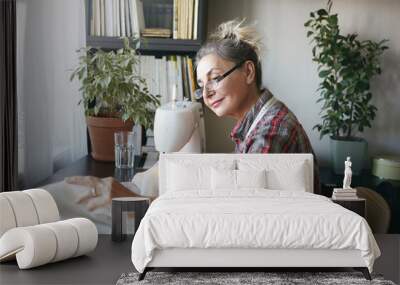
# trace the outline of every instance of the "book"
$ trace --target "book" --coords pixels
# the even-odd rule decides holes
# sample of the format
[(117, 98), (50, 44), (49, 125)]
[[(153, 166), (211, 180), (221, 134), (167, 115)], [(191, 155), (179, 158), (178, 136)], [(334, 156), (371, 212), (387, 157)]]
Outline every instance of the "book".
[(135, 0), (128, 0), (129, 8), (130, 27), (131, 32), (131, 36), (135, 36), (136, 32), (135, 31), (135, 24), (134, 13), (134, 9), (135, 7), (133, 1)]
[(126, 36), (130, 37), (132, 35), (131, 32), (130, 28), (131, 28), (129, 17), (129, 11), (130, 9), (129, 2), (128, 0), (124, 0), (125, 10), (124, 9), (125, 15), (125, 22)]
[(113, 0), (105, 0), (105, 36), (114, 36), (113, 25)]
[(172, 34), (170, 29), (158, 28), (145, 28), (142, 33), (141, 33), (143, 37), (163, 37), (167, 38), (171, 37), (171, 33)]
[(94, 22), (94, 7), (93, 9), (94, 2), (92, 2), (92, 7), (91, 7), (92, 9), (90, 11), (91, 15), (90, 13), (90, 34), (91, 36), (95, 35)]
[(193, 39), (193, 30), (194, 6), (194, 0), (188, 0), (188, 39)]
[(100, 0), (93, 0), (93, 8), (94, 26), (94, 36), (99, 36), (101, 35), (100, 30)]
[(183, 98), (190, 98), (189, 91), (189, 89), (187, 85), (188, 81), (187, 77), (186, 64), (186, 57), (182, 57), (181, 60), (181, 65), (180, 67), (182, 71), (182, 82), (183, 94)]
[(198, 14), (199, 4), (199, 0), (195, 0), (194, 4), (194, 8), (193, 29), (193, 35), (192, 39), (197, 40), (198, 34), (197, 35), (198, 25)]
[(105, 34), (105, 3), (104, 1), (106, 0), (100, 0), (100, 36), (104, 36)]
[(116, 36), (120, 37), (121, 35), (120, 14), (120, 0), (114, 0), (116, 3), (116, 21), (115, 19), (116, 31), (117, 31)]
[(175, 65), (177, 77), (176, 76), (177, 92), (177, 98), (175, 98), (179, 101), (183, 100), (184, 96), (183, 82), (182, 77), (183, 79), (182, 70), (182, 58), (181, 56), (177, 56), (176, 59), (176, 65)]
[(120, 2), (120, 18), (121, 36), (123, 37), (127, 36), (126, 34), (125, 17), (125, 0), (119, 0)]
[(355, 200), (359, 199), (358, 196), (352, 197), (342, 197), (332, 196), (332, 199), (335, 200)]
[(338, 188), (334, 188), (334, 193), (357, 193), (357, 189), (346, 189)]
[(355, 197), (358, 195), (355, 193), (333, 193), (333, 195), (335, 195), (337, 197)]
[(141, 34), (141, 33), (145, 28), (144, 13), (143, 8), (143, 4), (141, 0), (133, 0), (133, 9), (134, 17), (135, 35), (136, 33), (139, 37)]
[(195, 94), (196, 86), (194, 72), (192, 59), (189, 57), (187, 58), (188, 68), (189, 79), (190, 87), (190, 91), (191, 91), (190, 95), (191, 101), (195, 102), (196, 100), (194, 94)]
[(178, 8), (178, 0), (174, 0), (173, 3), (173, 39), (177, 39), (178, 37), (178, 13), (179, 15)]

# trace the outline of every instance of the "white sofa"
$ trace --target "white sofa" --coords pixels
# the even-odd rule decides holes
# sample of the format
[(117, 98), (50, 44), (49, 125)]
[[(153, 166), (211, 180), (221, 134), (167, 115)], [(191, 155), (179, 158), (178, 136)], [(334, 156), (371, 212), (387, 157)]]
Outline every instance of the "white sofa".
[(86, 254), (94, 249), (97, 245), (98, 235), (96, 227), (90, 220), (82, 218), (76, 218), (60, 221), (59, 211), (53, 197), (46, 191), (42, 189), (29, 189), (31, 190), (7, 192), (0, 193), (0, 262), (16, 259), (20, 269), (26, 269)]

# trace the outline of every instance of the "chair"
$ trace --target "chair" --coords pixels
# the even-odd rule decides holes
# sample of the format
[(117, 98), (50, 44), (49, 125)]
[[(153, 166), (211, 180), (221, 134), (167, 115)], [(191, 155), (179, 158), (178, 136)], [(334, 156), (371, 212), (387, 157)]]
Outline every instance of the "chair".
[(81, 255), (85, 254), (95, 249), (98, 239), (98, 234), (95, 224), (90, 220), (83, 218), (76, 218), (60, 221), (58, 208), (52, 196), (46, 191), (42, 189), (29, 189), (31, 190), (7, 192), (0, 193), (0, 262), (16, 259), (20, 269), (27, 269)]
[(368, 188), (364, 187), (357, 187), (357, 195), (362, 198), (366, 198), (366, 219), (371, 228), (374, 233), (387, 233), (389, 228), (391, 216), (391, 211), (389, 206), (385, 199), (378, 193)]

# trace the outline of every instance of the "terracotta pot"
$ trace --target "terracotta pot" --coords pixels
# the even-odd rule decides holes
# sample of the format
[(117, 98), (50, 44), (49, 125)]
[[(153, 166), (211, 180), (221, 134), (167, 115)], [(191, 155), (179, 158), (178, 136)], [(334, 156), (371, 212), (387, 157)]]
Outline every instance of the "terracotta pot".
[(103, 161), (115, 161), (114, 148), (114, 133), (120, 131), (132, 131), (134, 123), (131, 121), (124, 121), (118, 118), (96, 117), (87, 116), (86, 121), (89, 131), (92, 152), (91, 153), (92, 157), (96, 160)]

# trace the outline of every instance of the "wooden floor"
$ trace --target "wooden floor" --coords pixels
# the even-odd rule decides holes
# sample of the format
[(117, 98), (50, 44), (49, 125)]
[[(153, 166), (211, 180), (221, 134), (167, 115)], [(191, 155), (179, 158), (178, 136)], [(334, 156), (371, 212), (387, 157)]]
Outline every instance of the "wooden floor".
[[(115, 284), (121, 274), (125, 272), (133, 272), (134, 268), (131, 262), (130, 255), (131, 239), (120, 243), (111, 242), (111, 237), (107, 235), (101, 235), (96, 250), (88, 255), (28, 270), (19, 270), (15, 262), (11, 262), (0, 264), (0, 285), (17, 284)], [(383, 274), (385, 278), (400, 284), (400, 235), (376, 235), (376, 239), (382, 252), (382, 256), (375, 262), (374, 272)]]

